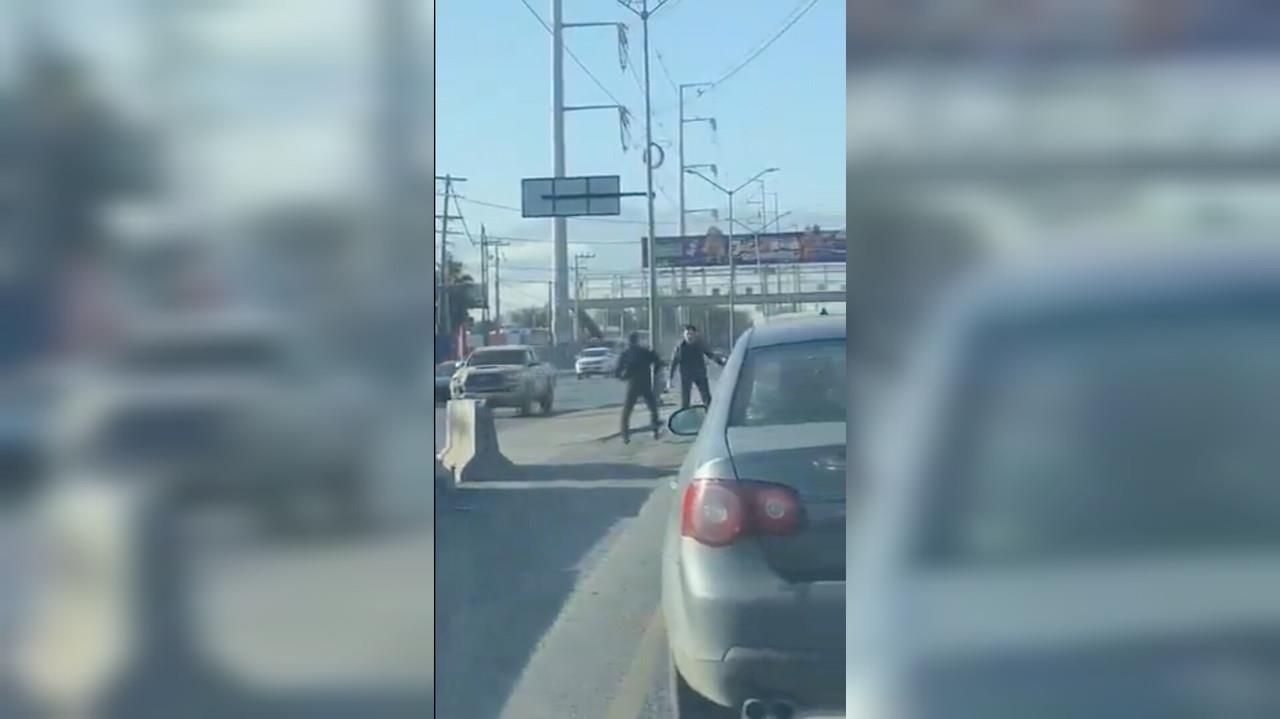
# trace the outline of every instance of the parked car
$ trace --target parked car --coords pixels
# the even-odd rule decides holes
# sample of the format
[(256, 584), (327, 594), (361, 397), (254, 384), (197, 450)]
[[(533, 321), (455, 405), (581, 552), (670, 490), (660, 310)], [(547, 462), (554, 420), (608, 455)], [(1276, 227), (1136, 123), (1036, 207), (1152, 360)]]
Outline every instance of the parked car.
[(846, 333), (843, 319), (818, 319), (752, 328), (739, 339), (717, 383), (713, 406), (683, 409), (669, 417), (668, 427), (674, 435), (696, 435), (674, 486), (677, 496), (665, 531), (662, 564), (662, 609), (669, 639), (671, 695), (677, 717), (740, 717), (745, 710), (769, 712), (765, 716), (842, 707), (844, 694), (846, 378)]
[(577, 357), (575, 363), (575, 372), (578, 379), (593, 376), (612, 376), (617, 367), (619, 356), (607, 347), (594, 347), (584, 349)]
[(1280, 601), (1280, 490), (1275, 429), (1280, 423), (1280, 254), (1236, 251), (1065, 261), (988, 279), (951, 302), (915, 367), (904, 376), (892, 420), (874, 430), (868, 488), (852, 540), (854, 583), (849, 605), (849, 715), (863, 717), (962, 718), (1280, 717)]
[(553, 408), (556, 385), (556, 374), (553, 368), (538, 358), (535, 348), (523, 344), (477, 348), (471, 353), (463, 365), (453, 376), (450, 393), (454, 399), (484, 399), (491, 407), (516, 407), (522, 415), (529, 415), (536, 402), (544, 414), (550, 414)]
[(364, 522), (369, 504), (371, 460), (381, 426), (377, 393), (369, 381), (333, 361), (281, 319), (256, 313), (214, 312), (153, 321), (125, 338), (117, 352), (77, 380), (58, 413), (56, 432), (59, 456), (77, 467), (89, 465), (120, 471), (166, 476), (183, 495), (206, 498), (232, 498), (246, 501), (276, 522), (295, 520), (303, 500), (319, 496), (345, 521)]
[(434, 398), (437, 403), (450, 399), (451, 383), (454, 374), (461, 365), (461, 363), (456, 361), (447, 361), (435, 365), (434, 372)]

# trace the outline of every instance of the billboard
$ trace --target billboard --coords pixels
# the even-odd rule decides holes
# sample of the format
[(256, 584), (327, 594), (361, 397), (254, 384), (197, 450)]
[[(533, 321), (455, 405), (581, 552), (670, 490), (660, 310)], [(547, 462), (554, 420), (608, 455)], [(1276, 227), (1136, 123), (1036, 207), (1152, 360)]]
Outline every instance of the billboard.
[[(842, 263), (847, 260), (847, 238), (845, 229), (829, 230), (810, 229), (796, 232), (768, 233), (734, 236), (734, 261), (736, 265)], [(693, 236), (657, 237), (655, 241), (656, 267), (663, 268), (728, 266), (728, 237), (721, 229), (712, 226), (705, 234)], [(647, 243), (642, 242), (642, 263), (648, 267)]]

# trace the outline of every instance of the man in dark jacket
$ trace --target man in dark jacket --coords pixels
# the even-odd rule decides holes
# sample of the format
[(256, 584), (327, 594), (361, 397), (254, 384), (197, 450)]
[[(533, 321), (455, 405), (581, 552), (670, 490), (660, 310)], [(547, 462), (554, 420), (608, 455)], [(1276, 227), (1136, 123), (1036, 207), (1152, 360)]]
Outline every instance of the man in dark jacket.
[(694, 325), (687, 325), (684, 329), (682, 341), (673, 350), (670, 368), (670, 380), (674, 381), (675, 372), (679, 369), (681, 376), (681, 408), (690, 407), (692, 387), (697, 386), (703, 404), (708, 406), (712, 403), (705, 358), (709, 358), (724, 367), (725, 359), (717, 355), (706, 346)]
[(638, 333), (632, 333), (628, 338), (628, 346), (619, 359), (615, 373), (617, 377), (626, 381), (627, 386), (621, 420), (622, 438), (625, 444), (630, 442), (630, 417), (637, 401), (643, 397), (650, 412), (654, 438), (659, 437), (660, 425), (656, 398), (652, 379), (663, 363), (654, 351), (640, 344)]

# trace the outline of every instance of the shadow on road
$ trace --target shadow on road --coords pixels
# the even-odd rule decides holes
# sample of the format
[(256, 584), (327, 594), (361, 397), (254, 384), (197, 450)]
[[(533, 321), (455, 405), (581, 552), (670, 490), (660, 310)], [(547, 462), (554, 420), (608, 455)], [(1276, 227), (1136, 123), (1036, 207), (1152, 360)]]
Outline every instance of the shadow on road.
[[(496, 493), (474, 498), (473, 512), (441, 514), (437, 517), (436, 614), (437, 661), (435, 671), (438, 715), (449, 717), (497, 717), (545, 632), (550, 628), (580, 577), (574, 568), (619, 520), (635, 516), (649, 494), (648, 490), (550, 489), (536, 492)], [(605, 476), (615, 465), (582, 465), (584, 473)], [(565, 466), (556, 467), (557, 478), (563, 478)]]

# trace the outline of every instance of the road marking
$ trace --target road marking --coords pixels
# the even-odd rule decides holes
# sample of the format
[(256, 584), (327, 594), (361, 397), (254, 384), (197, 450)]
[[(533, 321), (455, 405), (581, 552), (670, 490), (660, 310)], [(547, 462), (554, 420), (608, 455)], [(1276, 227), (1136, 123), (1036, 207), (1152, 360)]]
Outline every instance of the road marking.
[(617, 693), (606, 714), (604, 719), (638, 719), (665, 659), (663, 648), (665, 641), (665, 627), (660, 608), (656, 608), (643, 634), (630, 664)]
[(457, 489), (467, 491), (490, 490), (538, 490), (561, 489), (626, 489), (641, 490), (657, 488), (663, 481), (658, 479), (619, 480), (600, 479), (600, 480), (489, 481), (477, 481), (455, 485)]

